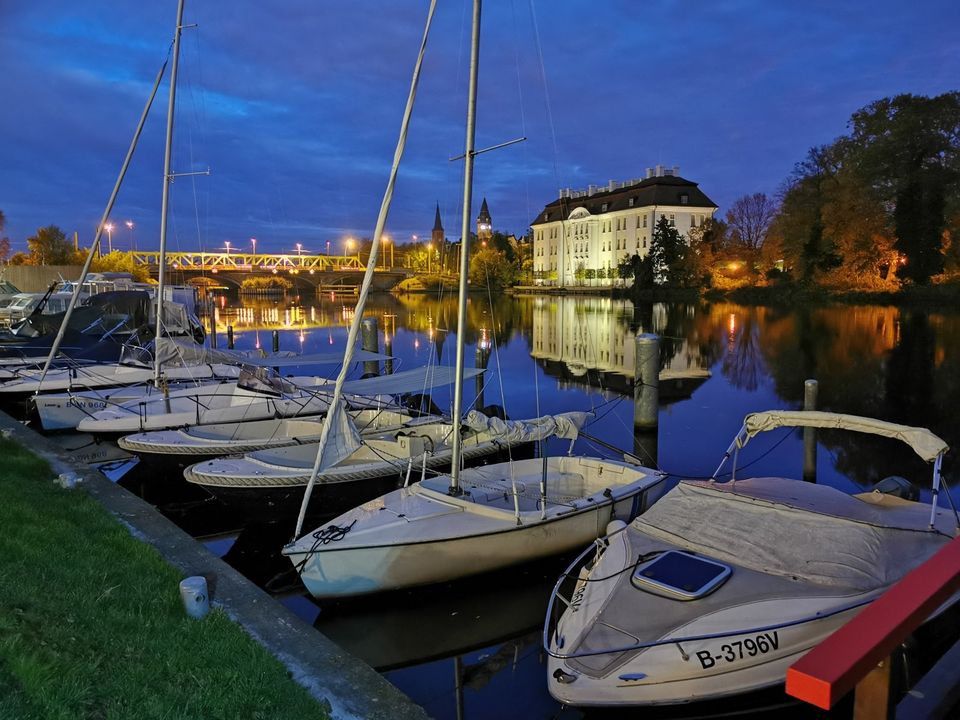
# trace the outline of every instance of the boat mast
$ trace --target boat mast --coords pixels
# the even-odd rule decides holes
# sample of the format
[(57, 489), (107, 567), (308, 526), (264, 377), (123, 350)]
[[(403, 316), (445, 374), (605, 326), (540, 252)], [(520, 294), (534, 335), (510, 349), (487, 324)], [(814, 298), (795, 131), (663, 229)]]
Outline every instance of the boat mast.
[(86, 258), (61, 324), (47, 357), (37, 385), (37, 394), (39, 394), (43, 382), (58, 352), (78, 300), (83, 285), (88, 275), (93, 259), (99, 251), (100, 240), (131, 161), (167, 65), (168, 60), (165, 60), (158, 73), (142, 113), (101, 220), (96, 231), (95, 237)]
[(159, 385), (161, 370), (158, 351), (163, 324), (162, 320), (163, 296), (165, 285), (167, 221), (169, 196), (169, 187), (172, 180), (171, 165), (173, 129), (180, 43), (184, 5), (184, 0), (179, 0), (175, 33), (173, 45), (173, 55), (171, 69), (165, 144), (163, 189), (162, 196), (160, 234), (158, 283), (156, 302), (156, 322), (154, 344), (154, 384)]
[(474, 0), (472, 30), (469, 88), (467, 111), (463, 201), (462, 211), (460, 267), (458, 306), (458, 322), (455, 373), (451, 470), (449, 493), (456, 496), (462, 492), (459, 483), (462, 447), (461, 423), (463, 394), (464, 349), (467, 320), (467, 299), (469, 256), (469, 235), (471, 214), (476, 108), (481, 10), (481, 0)]

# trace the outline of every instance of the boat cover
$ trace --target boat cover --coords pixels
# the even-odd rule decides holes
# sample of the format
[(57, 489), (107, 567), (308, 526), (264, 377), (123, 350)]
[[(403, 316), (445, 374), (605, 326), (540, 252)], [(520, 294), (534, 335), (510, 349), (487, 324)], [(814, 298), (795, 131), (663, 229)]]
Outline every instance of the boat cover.
[(865, 591), (890, 585), (936, 551), (952, 537), (950, 519), (945, 512), (938, 517), (937, 530), (928, 530), (929, 508), (919, 503), (886, 505), (866, 502), (831, 487), (782, 478), (762, 477), (723, 483), (682, 481), (635, 521), (631, 527), (649, 536), (687, 550), (761, 572), (827, 585)]
[[(303, 355), (286, 352), (279, 354), (268, 354), (259, 352), (213, 349), (182, 339), (167, 337), (161, 337), (157, 346), (161, 363), (165, 365), (227, 364), (263, 367), (297, 366), (319, 364), (340, 364), (343, 359), (343, 352), (320, 353)], [(389, 359), (389, 356), (359, 349), (353, 356), (356, 361), (379, 361)]]
[(540, 440), (553, 436), (576, 441), (580, 430), (592, 414), (585, 412), (570, 412), (546, 416), (529, 420), (504, 420), (494, 417), (489, 417), (475, 410), (471, 410), (467, 415), (464, 422), (469, 427), (478, 432), (485, 431), (513, 442), (528, 442)]
[(744, 425), (749, 439), (758, 433), (785, 427), (813, 427), (829, 429), (839, 429), (879, 435), (900, 440), (910, 445), (919, 456), (928, 462), (932, 462), (936, 457), (949, 449), (945, 442), (927, 429), (901, 425), (871, 418), (844, 414), (816, 411), (768, 411), (750, 414), (745, 420)]

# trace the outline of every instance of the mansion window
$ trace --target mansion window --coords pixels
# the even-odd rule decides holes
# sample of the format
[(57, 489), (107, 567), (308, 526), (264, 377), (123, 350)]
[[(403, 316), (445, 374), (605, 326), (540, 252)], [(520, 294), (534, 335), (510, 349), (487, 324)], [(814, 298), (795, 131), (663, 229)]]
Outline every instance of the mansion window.
[(680, 203), (681, 205), (685, 205), (689, 203), (689, 198), (688, 194), (685, 194), (685, 193), (680, 195)]

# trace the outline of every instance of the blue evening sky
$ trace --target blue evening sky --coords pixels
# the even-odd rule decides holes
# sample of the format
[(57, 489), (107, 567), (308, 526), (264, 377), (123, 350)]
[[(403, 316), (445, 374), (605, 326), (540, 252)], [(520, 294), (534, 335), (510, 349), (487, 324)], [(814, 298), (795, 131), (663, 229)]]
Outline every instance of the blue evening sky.
[[(496, 228), (520, 234), (560, 187), (581, 187), (641, 176), (653, 164), (676, 165), (724, 209), (741, 194), (775, 191), (808, 149), (844, 134), (850, 113), (878, 98), (906, 92), (931, 95), (960, 88), (960, 4), (953, 0), (855, 2), (723, 0), (713, 2), (490, 0), (484, 6), (477, 143), (481, 148), (526, 134), (528, 142), (478, 157), (472, 218), (486, 196)], [(306, 250), (337, 252), (346, 236), (371, 236), (390, 164), (428, 1), (187, 0), (184, 31), (174, 154), (175, 172), (211, 169), (210, 177), (179, 178), (173, 186), (170, 249), (249, 248), (249, 238), (257, 237), (259, 251), (291, 251), (299, 241)], [(40, 226), (54, 223), (90, 242), (156, 72), (168, 52), (176, 9), (176, 0), (0, 0), (0, 203), (15, 250)], [(399, 242), (430, 234), (435, 203), (439, 202), (448, 238), (459, 238), (461, 164), (447, 159), (463, 151), (470, 13), (468, 0), (440, 1), (387, 231)], [(113, 213), (115, 248), (157, 246), (167, 89), (164, 82)]]

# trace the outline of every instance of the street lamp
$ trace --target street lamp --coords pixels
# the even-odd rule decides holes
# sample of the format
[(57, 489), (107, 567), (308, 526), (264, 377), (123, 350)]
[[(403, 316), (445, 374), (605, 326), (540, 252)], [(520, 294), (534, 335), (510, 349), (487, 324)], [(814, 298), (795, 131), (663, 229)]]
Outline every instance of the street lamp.
[(230, 241), (225, 241), (226, 254), (229, 256), (231, 243)]
[(115, 226), (111, 223), (107, 223), (104, 227), (108, 235), (108, 252), (112, 254), (112, 232)]
[(297, 253), (299, 257), (301, 254), (302, 248), (302, 244), (300, 243), (296, 243)]
[(126, 220), (125, 224), (128, 228), (130, 232), (130, 250), (135, 252), (134, 233), (133, 235), (134, 222), (130, 220)]
[(252, 246), (252, 254), (256, 256), (256, 247), (257, 239), (255, 238), (250, 238), (250, 239)]
[(390, 246), (390, 268), (392, 269), (394, 266), (394, 255), (393, 244), (390, 239), (388, 235), (383, 235), (381, 239), (385, 243)]

